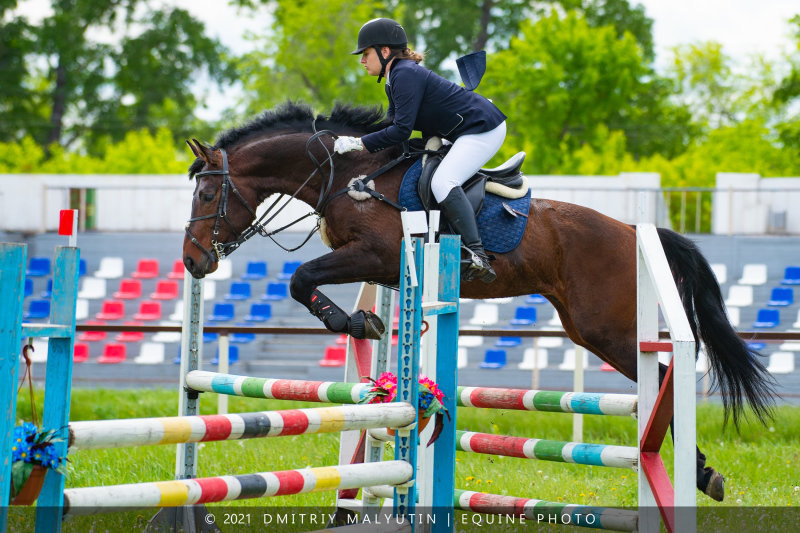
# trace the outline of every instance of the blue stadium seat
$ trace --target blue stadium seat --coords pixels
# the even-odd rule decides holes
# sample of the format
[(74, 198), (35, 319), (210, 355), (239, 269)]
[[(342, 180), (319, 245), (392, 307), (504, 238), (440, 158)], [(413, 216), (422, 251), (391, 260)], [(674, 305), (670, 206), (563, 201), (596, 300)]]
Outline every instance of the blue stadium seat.
[(258, 280), (266, 278), (268, 270), (266, 261), (249, 261), (247, 264), (245, 273), (242, 275), (242, 279), (249, 280)]
[(766, 343), (762, 342), (749, 342), (748, 341), (747, 346), (750, 350), (758, 351), (762, 350), (766, 348)]
[(479, 364), (480, 368), (498, 369), (506, 367), (506, 350), (500, 350), (488, 349), (485, 353), (484, 361)]
[[(229, 346), (228, 352), (229, 354), (229, 364), (233, 364), (238, 362), (239, 356), (238, 346)], [(217, 348), (217, 352), (215, 356), (211, 361), (211, 365), (219, 365), (219, 348)]]
[(753, 324), (753, 328), (775, 328), (780, 322), (779, 309), (759, 309), (758, 311), (756, 320)]
[(790, 287), (776, 287), (772, 289), (770, 299), (767, 304), (770, 306), (788, 306), (794, 304), (793, 289)]
[(528, 295), (525, 301), (526, 306), (527, 305), (534, 304), (542, 304), (547, 303), (547, 301), (542, 295), (538, 294), (530, 294), (532, 295)]
[(288, 287), (286, 283), (280, 282), (269, 282), (266, 287), (265, 294), (260, 298), (263, 300), (269, 300), (274, 301), (283, 300), (287, 298), (288, 294)]
[(79, 262), (79, 277), (83, 276), (86, 274), (87, 270), (87, 264), (85, 259), (80, 259)]
[(782, 280), (782, 284), (793, 285), (800, 285), (800, 266), (788, 266), (785, 270), (784, 279)]
[(278, 276), (278, 279), (282, 280), (286, 280), (290, 279), (301, 263), (301, 261), (286, 261), (283, 266), (282, 271)]
[(265, 322), (271, 318), (271, 305), (267, 303), (252, 303), (249, 314), (244, 317), (244, 320), (248, 322)]
[[(229, 341), (232, 343), (246, 344), (255, 341), (255, 337), (256, 337), (254, 333), (231, 333), (229, 336)], [(244, 323), (237, 323), (236, 326), (249, 326), (252, 324)]]
[(51, 263), (50, 258), (44, 257), (31, 257), (29, 261), (29, 265), (26, 271), (26, 275), (30, 277), (41, 277), (50, 275), (51, 271)]
[(41, 300), (35, 299), (30, 301), (28, 310), (23, 313), (23, 319), (40, 319), (49, 317), (50, 313), (50, 300)]
[(495, 347), (515, 347), (521, 345), (521, 337), (512, 337), (509, 336), (505, 337), (500, 337), (495, 343)]
[(25, 278), (24, 289), (24, 297), (27, 298), (27, 297), (32, 295), (33, 291), (33, 280), (29, 278)]
[(226, 294), (224, 298), (227, 300), (248, 300), (251, 296), (251, 286), (249, 282), (232, 282), (230, 286), (228, 294)]
[(52, 297), (53, 279), (51, 278), (49, 279), (48, 280), (46, 290), (45, 290), (40, 293), (40, 297), (44, 299), (48, 299)]
[(234, 305), (231, 303), (223, 303), (219, 302), (215, 304), (213, 310), (212, 315), (208, 317), (208, 321), (213, 322), (219, 322), (231, 320), (234, 318), (235, 312)]
[(536, 307), (520, 306), (515, 309), (515, 315), (510, 322), (513, 325), (534, 325), (537, 319), (537, 311)]
[(208, 332), (204, 332), (203, 335), (203, 343), (210, 343), (215, 341), (219, 338), (217, 333)]

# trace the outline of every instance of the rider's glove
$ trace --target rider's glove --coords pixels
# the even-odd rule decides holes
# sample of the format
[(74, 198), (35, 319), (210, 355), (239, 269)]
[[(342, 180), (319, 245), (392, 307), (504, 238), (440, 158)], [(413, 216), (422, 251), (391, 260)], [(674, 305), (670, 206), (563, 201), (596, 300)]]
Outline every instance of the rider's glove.
[(341, 154), (357, 150), (362, 150), (363, 146), (360, 138), (354, 137), (344, 136), (340, 136), (335, 140), (334, 147), (334, 152)]

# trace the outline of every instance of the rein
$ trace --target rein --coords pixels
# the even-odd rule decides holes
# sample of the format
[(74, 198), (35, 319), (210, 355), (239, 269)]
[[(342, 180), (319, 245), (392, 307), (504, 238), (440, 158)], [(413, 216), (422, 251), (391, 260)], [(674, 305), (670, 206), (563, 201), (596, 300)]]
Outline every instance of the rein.
[[(333, 155), (319, 138), (326, 135), (336, 139), (337, 135), (332, 130), (320, 130), (311, 135), (306, 142), (305, 152), (315, 167), (308, 177), (286, 201), (268, 219), (267, 217), (286, 194), (281, 194), (260, 217), (239, 234), (228, 217), (227, 211), (229, 195), (232, 191), (254, 219), (257, 214), (237, 189), (230, 176), (227, 152), (223, 149), (219, 149), (222, 156), (222, 169), (202, 171), (195, 174), (196, 178), (212, 175), (222, 175), (221, 194), (216, 213), (190, 218), (185, 225), (185, 231), (191, 242), (201, 250), (212, 262), (216, 262), (229, 255), (245, 242), (256, 235), (269, 238), (282, 249), (289, 252), (295, 251), (305, 245), (320, 227), (320, 220), (331, 201), (352, 190), (366, 192), (375, 198), (391, 205), (402, 212), (405, 208), (366, 186), (366, 183), (383, 174), (404, 161), (424, 155), (438, 153), (426, 150), (410, 150), (407, 143), (403, 143), (403, 154), (347, 187), (331, 194), (334, 177), (334, 168)], [(318, 172), (322, 177), (325, 172), (322, 166), (327, 162), (330, 166), (327, 179), (322, 179), (319, 197), (314, 210), (273, 231), (267, 231), (266, 227), (299, 193)], [(316, 225), (299, 245), (293, 248), (284, 247), (272, 236), (315, 214), (318, 219)], [(190, 226), (193, 222), (215, 218), (210, 250), (204, 247), (190, 231)], [(233, 241), (222, 243), (218, 241), (220, 225), (223, 220), (236, 237)], [(321, 163), (312, 153), (310, 147), (314, 141), (318, 141), (328, 155)]]

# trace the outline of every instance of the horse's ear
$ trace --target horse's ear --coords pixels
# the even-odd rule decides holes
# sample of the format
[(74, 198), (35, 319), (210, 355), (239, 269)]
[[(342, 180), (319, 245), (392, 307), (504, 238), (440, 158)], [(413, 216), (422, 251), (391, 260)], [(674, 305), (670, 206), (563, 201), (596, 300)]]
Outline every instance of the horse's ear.
[(193, 144), (189, 143), (195, 156), (203, 160), (207, 164), (212, 164), (213, 156), (213, 149), (194, 138), (192, 140)]
[(199, 158), (200, 156), (197, 149), (195, 147), (190, 140), (185, 140), (186, 144), (188, 145), (191, 150), (193, 154), (196, 158)]

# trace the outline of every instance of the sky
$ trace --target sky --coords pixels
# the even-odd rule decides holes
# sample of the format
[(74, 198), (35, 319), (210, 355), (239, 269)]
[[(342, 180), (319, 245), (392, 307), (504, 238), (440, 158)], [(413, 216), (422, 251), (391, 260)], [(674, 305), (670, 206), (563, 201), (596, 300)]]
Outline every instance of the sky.
[[(673, 46), (713, 40), (722, 44), (724, 52), (743, 65), (752, 54), (761, 53), (773, 61), (792, 48), (791, 29), (787, 21), (794, 15), (800, 14), (800, 0), (630, 0), (645, 6), (646, 13), (654, 22), (653, 28), (657, 67), (660, 71), (667, 62), (669, 51)], [(152, 5), (175, 5), (186, 9), (205, 22), (207, 31), (218, 38), (235, 53), (242, 53), (252, 49), (253, 44), (246, 39), (247, 32), (259, 33), (269, 26), (270, 14), (264, 9), (254, 15), (240, 12), (223, 0), (155, 0)], [(236, 87), (228, 87), (221, 90), (207, 86), (200, 89), (207, 94), (206, 109), (197, 111), (201, 118), (212, 119), (231, 102), (231, 93), (239, 93)], [(48, 13), (50, 0), (21, 0), (18, 9), (35, 21)], [(99, 32), (96, 38), (113, 41), (113, 31)]]

